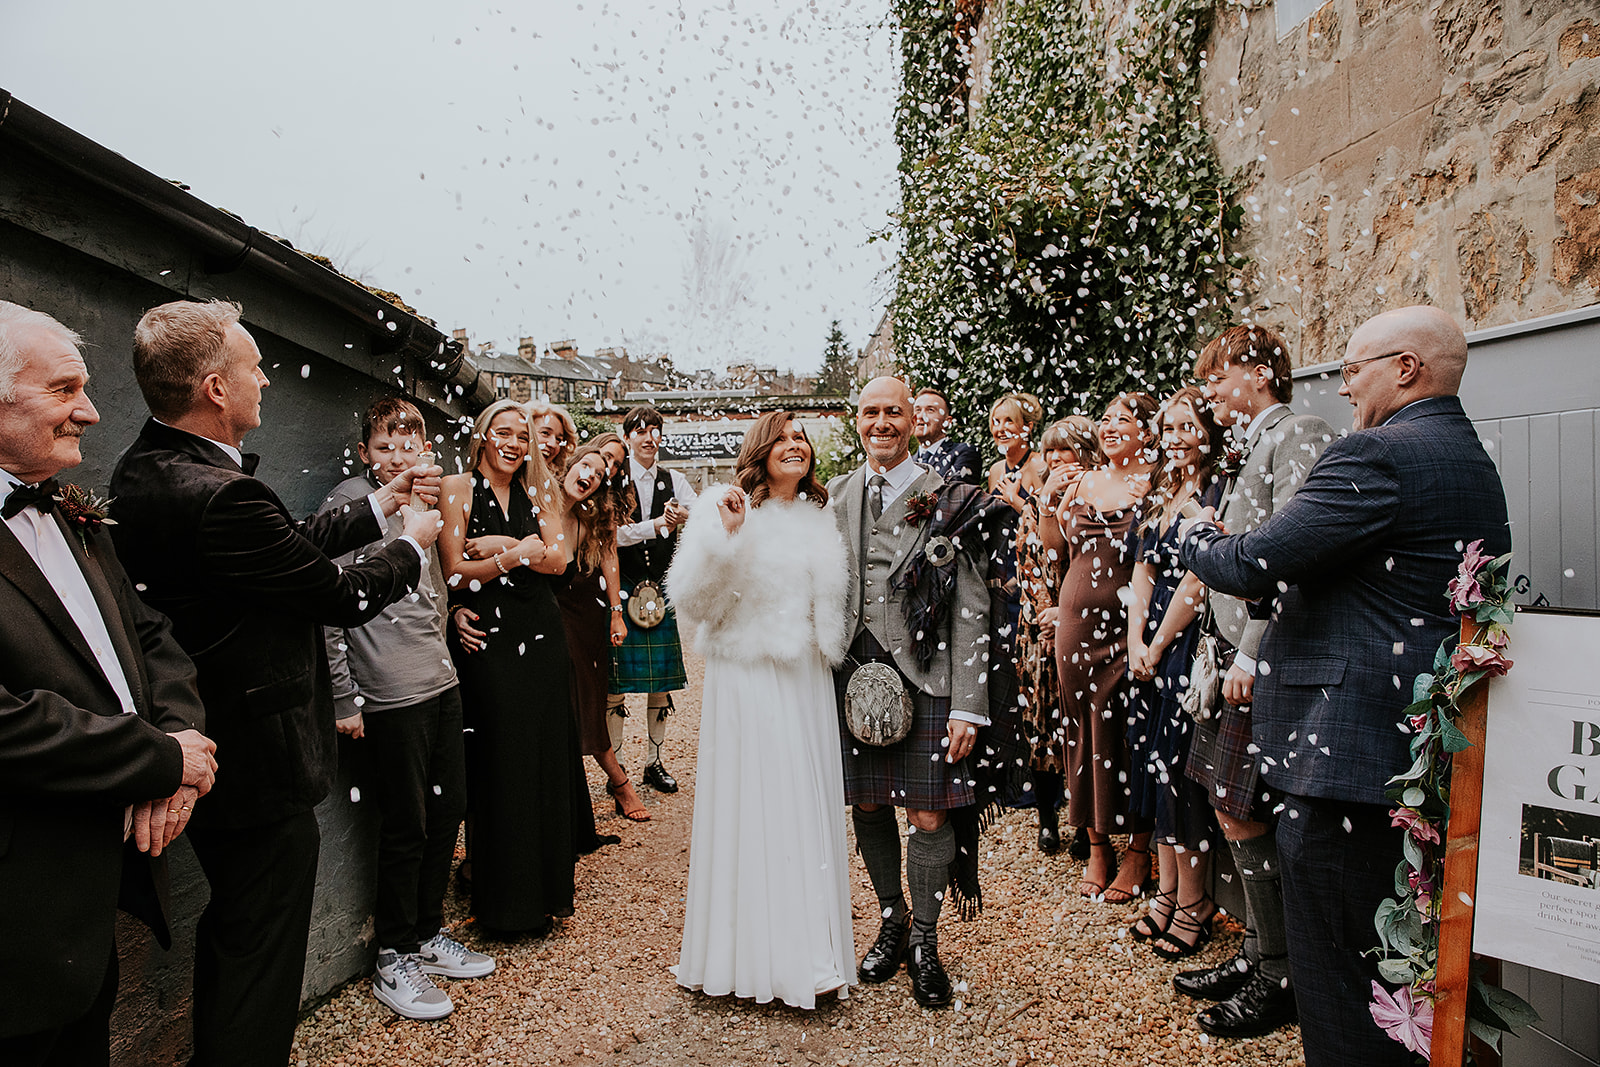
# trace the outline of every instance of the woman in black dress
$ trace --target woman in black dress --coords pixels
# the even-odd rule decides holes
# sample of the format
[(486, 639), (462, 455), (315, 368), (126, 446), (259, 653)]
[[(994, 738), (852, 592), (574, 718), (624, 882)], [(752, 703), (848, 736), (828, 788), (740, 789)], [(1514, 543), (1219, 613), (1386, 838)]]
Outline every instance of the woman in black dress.
[(620, 436), (610, 432), (591, 439), (573, 454), (562, 478), (564, 500), (563, 533), (574, 558), (567, 571), (569, 581), (558, 594), (564, 618), (572, 664), (572, 702), (581, 753), (592, 756), (607, 776), (607, 789), (619, 814), (637, 823), (651, 818), (614, 753), (606, 720), (611, 651), (625, 639), (615, 531), (631, 514), (633, 489), (625, 471), (627, 454)]
[[(570, 557), (560, 541), (560, 491), (537, 451), (531, 449), (527, 412), (513, 401), (496, 401), (475, 423), (470, 473), (445, 477), (441, 489), (440, 553), (456, 615), (474, 623), (481, 638), (459, 627), (453, 647), (463, 696), (472, 845), (472, 905), (479, 922), (495, 931), (544, 933), (551, 918), (572, 912), (574, 852), (572, 829), (574, 726), (568, 701), (568, 648), (554, 591)], [(483, 559), (468, 559), (465, 549), (467, 538), (497, 537), (515, 539)]]

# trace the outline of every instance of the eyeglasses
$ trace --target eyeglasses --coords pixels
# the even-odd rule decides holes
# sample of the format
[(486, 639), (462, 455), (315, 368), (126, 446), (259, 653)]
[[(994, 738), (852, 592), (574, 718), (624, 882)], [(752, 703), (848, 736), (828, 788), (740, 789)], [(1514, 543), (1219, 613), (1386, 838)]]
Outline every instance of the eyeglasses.
[[(1343, 363), (1340, 368), (1341, 375), (1343, 382), (1349, 383), (1355, 375), (1354, 369), (1365, 363), (1382, 360), (1405, 354), (1406, 350), (1402, 350), (1381, 355)], [(1419, 365), (1422, 363), (1419, 358)]]

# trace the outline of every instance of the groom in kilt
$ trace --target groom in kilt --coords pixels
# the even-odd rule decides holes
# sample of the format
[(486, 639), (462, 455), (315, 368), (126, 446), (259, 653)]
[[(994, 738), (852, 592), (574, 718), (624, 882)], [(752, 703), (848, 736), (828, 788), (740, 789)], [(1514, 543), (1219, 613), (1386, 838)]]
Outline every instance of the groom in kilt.
[[(915, 999), (926, 1008), (945, 1007), (951, 1000), (951, 985), (937, 955), (937, 924), (956, 854), (956, 834), (949, 815), (976, 801), (971, 754), (979, 727), (987, 725), (988, 591), (969, 554), (952, 548), (950, 539), (932, 535), (930, 519), (943, 478), (909, 458), (913, 399), (904, 381), (882, 376), (864, 386), (858, 402), (857, 426), (869, 463), (830, 482), (828, 492), (850, 567), (849, 654), (837, 674), (846, 800), (851, 804), (858, 848), (881, 905), (882, 928), (858, 969), (864, 982), (886, 982), (906, 961)], [(914, 716), (908, 737), (880, 747), (857, 740), (844, 723), (844, 692), (853, 669), (869, 661), (894, 666), (913, 699)], [(908, 625), (904, 573), (921, 555), (951, 578), (932, 625), (913, 633)], [(900, 834), (895, 808), (904, 808), (910, 829), (904, 856), (904, 890)]]

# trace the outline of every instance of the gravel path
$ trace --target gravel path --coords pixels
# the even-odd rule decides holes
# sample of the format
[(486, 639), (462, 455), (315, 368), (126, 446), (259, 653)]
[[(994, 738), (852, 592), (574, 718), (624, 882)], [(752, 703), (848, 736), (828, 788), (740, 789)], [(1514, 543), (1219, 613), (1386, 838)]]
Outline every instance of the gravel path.
[[(942, 921), (940, 952), (962, 999), (945, 1012), (923, 1012), (911, 998), (904, 974), (881, 986), (859, 986), (845, 1002), (829, 999), (813, 1012), (680, 991), (666, 968), (677, 961), (687, 869), (702, 663), (690, 660), (690, 682), (670, 730), (667, 762), (683, 786), (675, 797), (641, 789), (654, 821), (636, 826), (613, 814), (599, 773), (587, 760), (602, 833), (620, 833), (624, 842), (579, 860), (577, 912), (546, 938), (510, 943), (483, 938), (453, 891), (446, 912), (458, 939), (497, 957), (498, 971), (476, 982), (440, 979), (456, 1004), (455, 1014), (437, 1023), (402, 1020), (371, 996), (369, 980), (354, 981), (301, 1023), (293, 1060), (304, 1067), (478, 1064), (830, 1065), (1213, 1064), (1302, 1064), (1297, 1029), (1247, 1041), (1216, 1041), (1194, 1026), (1195, 1003), (1172, 992), (1169, 979), (1175, 968), (1125, 936), (1137, 909), (1092, 903), (1075, 895), (1081, 863), (1037, 852), (1032, 811), (1009, 812), (984, 838), (984, 914), (974, 922)], [(851, 855), (857, 957), (878, 930), (876, 906), (859, 859)], [(1232, 956), (1240, 932), (1219, 927), (1218, 936), (1189, 966), (1212, 965)], [(631, 732), (624, 759), (637, 760), (639, 741)]]

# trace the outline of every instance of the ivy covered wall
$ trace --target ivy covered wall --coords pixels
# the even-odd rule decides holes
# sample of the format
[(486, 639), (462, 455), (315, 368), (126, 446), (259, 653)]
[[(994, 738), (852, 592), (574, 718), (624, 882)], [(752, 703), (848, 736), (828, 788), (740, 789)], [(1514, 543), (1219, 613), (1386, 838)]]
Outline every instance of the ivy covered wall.
[(937, 383), (947, 390), (967, 438), (986, 437), (988, 405), (1003, 392), (1019, 388), (1040, 395), (1051, 418), (1079, 412), (1097, 415), (1107, 400), (1125, 388), (1165, 394), (1177, 387), (1202, 342), (1226, 323), (1228, 296), (1244, 263), (1229, 244), (1238, 232), (1240, 209), (1230, 204), (1234, 179), (1221, 167), (1199, 108), (1199, 78), (1213, 5), (1207, 0), (1135, 0), (1115, 8), (1096, 0), (988, 0), (906, 0), (891, 2), (901, 34), (903, 84), (896, 133), (900, 153), (902, 252), (892, 310), (899, 363), (915, 384)]

